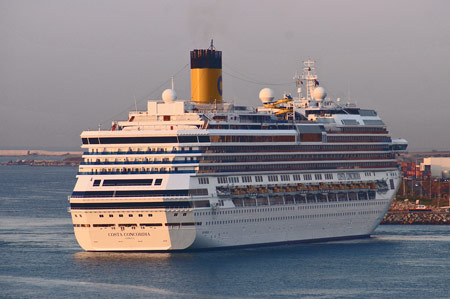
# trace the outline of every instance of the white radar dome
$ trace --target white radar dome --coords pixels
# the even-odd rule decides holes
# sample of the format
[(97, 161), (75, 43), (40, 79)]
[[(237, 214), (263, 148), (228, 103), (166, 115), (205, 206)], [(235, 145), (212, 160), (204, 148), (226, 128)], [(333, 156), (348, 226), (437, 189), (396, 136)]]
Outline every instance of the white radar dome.
[(266, 103), (271, 102), (274, 98), (274, 91), (270, 88), (263, 88), (259, 93), (259, 99), (260, 99), (262, 103)]
[(315, 100), (323, 100), (327, 96), (327, 92), (326, 92), (325, 88), (321, 87), (316, 87), (313, 92), (313, 96)]
[(162, 94), (162, 98), (165, 103), (170, 103), (174, 102), (177, 98), (177, 96), (175, 90), (171, 89), (165, 89)]

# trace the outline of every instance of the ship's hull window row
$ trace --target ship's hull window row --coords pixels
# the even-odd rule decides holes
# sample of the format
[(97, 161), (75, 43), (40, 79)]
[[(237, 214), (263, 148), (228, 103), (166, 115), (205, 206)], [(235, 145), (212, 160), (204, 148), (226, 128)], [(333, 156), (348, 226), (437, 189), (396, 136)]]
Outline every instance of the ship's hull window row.
[(71, 203), (71, 209), (85, 209), (89, 210), (96, 209), (146, 209), (150, 208), (154, 209), (165, 208), (192, 208), (193, 206), (191, 202), (187, 201), (180, 201), (176, 202), (137, 202), (115, 203)]
[(243, 172), (254, 171), (272, 171), (293, 170), (297, 170), (340, 169), (347, 169), (370, 168), (395, 168), (398, 166), (394, 160), (393, 162), (375, 162), (353, 163), (331, 163), (297, 164), (274, 164), (266, 165), (262, 164), (258, 165), (231, 165), (209, 166), (201, 166), (198, 172), (201, 173), (224, 172), (238, 172), (245, 171)]
[(209, 146), (203, 147), (199, 150), (185, 150), (181, 149), (167, 150), (150, 149), (146, 150), (128, 150), (130, 149), (111, 151), (103, 150), (99, 150), (88, 152), (84, 152), (83, 155), (123, 155), (146, 154), (173, 154), (196, 153), (226, 153), (249, 152), (250, 149), (253, 152), (275, 152), (279, 153), (286, 152), (315, 152), (319, 151), (324, 152), (331, 151), (329, 152), (340, 151), (388, 151), (392, 150), (392, 145), (386, 144), (354, 144), (350, 145), (344, 144), (327, 144), (310, 145), (256, 145), (258, 144), (243, 146), (237, 146), (233, 145), (229, 146)]
[(150, 144), (154, 144), (158, 143), (162, 144), (169, 143), (186, 143), (228, 142), (295, 142), (295, 136), (157, 136), (155, 137), (109, 137), (87, 138), (82, 138), (82, 143), (85, 144), (143, 144), (141, 143)]
[(208, 195), (207, 189), (182, 189), (178, 190), (138, 190), (116, 191), (74, 191), (71, 196), (73, 198), (90, 198), (113, 197), (150, 197), (173, 196), (180, 196), (203, 195)]
[(372, 153), (354, 154), (350, 153), (344, 154), (337, 153), (335, 154), (309, 154), (297, 155), (293, 154), (287, 155), (257, 155), (235, 156), (207, 156), (199, 158), (200, 163), (205, 163), (244, 162), (259, 162), (263, 161), (267, 162), (272, 161), (311, 161), (316, 160), (320, 161), (327, 160), (336, 160), (379, 159), (395, 159), (395, 153)]
[(128, 209), (166, 209), (183, 208), (187, 208), (210, 207), (210, 202), (207, 200), (201, 200), (197, 201), (187, 201), (165, 202), (136, 202), (114, 203), (71, 203), (71, 210), (94, 210), (101, 209), (99, 210)]
[(295, 142), (295, 136), (237, 136), (228, 135), (224, 136), (210, 136), (211, 142), (219, 142), (217, 143), (226, 142)]
[(391, 138), (386, 136), (335, 136), (328, 136), (327, 141), (330, 142), (357, 142), (355, 143), (364, 142), (391, 142)]
[(152, 185), (153, 181), (153, 179), (123, 179), (121, 180), (104, 180), (102, 186), (135, 186)]
[(238, 146), (210, 146), (206, 147), (205, 152), (208, 153), (226, 153), (253, 152), (276, 152), (280, 153), (285, 152), (304, 152), (327, 151), (387, 151), (391, 150), (390, 145), (383, 144), (363, 145), (354, 144), (350, 145), (324, 144), (316, 145), (290, 145), (288, 146), (280, 145), (276, 146), (268, 145)]
[(160, 144), (169, 143), (191, 143), (206, 142), (210, 142), (209, 136), (155, 136), (153, 137), (110, 137), (88, 138), (82, 138), (82, 143), (85, 144), (139, 144), (143, 143), (148, 144), (155, 144), (162, 143)]

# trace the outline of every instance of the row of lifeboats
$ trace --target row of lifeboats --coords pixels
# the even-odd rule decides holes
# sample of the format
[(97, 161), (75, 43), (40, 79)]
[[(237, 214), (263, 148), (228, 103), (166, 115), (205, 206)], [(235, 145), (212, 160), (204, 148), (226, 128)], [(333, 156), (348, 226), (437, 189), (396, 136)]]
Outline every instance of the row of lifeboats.
[(236, 207), (267, 206), (290, 204), (322, 203), (339, 202), (369, 200), (376, 200), (376, 190), (354, 191), (355, 190), (343, 191), (336, 193), (331, 192), (326, 194), (322, 193), (312, 193), (300, 194), (298, 193), (294, 195), (288, 194), (281, 195), (279, 194), (258, 195), (254, 196), (236, 197), (232, 199), (233, 203)]
[(363, 182), (357, 183), (328, 183), (310, 184), (306, 184), (298, 183), (300, 184), (278, 185), (267, 185), (253, 186), (251, 185), (239, 187), (234, 187), (230, 190), (232, 195), (260, 194), (270, 193), (268, 194), (277, 193), (302, 192), (325, 192), (347, 190), (377, 190), (378, 186), (374, 182), (364, 183)]

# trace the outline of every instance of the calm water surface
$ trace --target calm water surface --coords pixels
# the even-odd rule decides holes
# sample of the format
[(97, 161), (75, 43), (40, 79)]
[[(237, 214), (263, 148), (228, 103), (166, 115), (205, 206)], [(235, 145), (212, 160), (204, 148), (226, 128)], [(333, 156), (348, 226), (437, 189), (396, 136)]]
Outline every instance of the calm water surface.
[(234, 250), (169, 254), (159, 253), (93, 253), (83, 252), (76, 242), (67, 208), (68, 204), (67, 197), (73, 188), (77, 169), (73, 167), (0, 166), (0, 298), (121, 298), (127, 296), (134, 298), (376, 298), (450, 298), (450, 226), (380, 226), (373, 237), (366, 240)]

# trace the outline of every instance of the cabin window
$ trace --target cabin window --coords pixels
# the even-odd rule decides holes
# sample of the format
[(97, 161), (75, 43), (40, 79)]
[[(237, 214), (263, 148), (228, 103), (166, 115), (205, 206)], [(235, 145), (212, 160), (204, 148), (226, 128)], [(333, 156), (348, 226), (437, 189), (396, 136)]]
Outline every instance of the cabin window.
[(310, 174), (304, 174), (303, 177), (304, 180), (312, 180), (312, 175)]
[(229, 177), (229, 182), (232, 183), (239, 183), (239, 177)]
[(290, 175), (281, 175), (281, 181), (290, 181)]
[(278, 181), (278, 176), (276, 175), (269, 175), (268, 178), (269, 182), (273, 182)]
[(295, 174), (294, 173), (293, 178), (295, 181), (300, 181), (301, 179), (301, 175), (297, 174)]
[(217, 179), (219, 184), (226, 184), (228, 182), (227, 177), (218, 177)]
[(333, 180), (333, 174), (329, 173), (326, 173), (325, 175), (325, 179), (328, 180)]
[(242, 178), (242, 182), (245, 183), (251, 183), (252, 181), (252, 177), (250, 176), (243, 176)]
[(199, 182), (199, 184), (209, 184), (209, 178), (205, 177), (201, 177), (203, 178), (198, 178)]
[(93, 185), (94, 186), (100, 186), (101, 180), (94, 180)]

